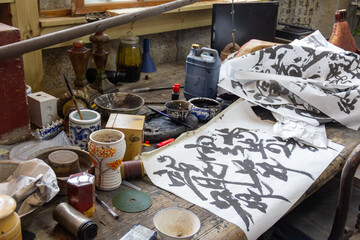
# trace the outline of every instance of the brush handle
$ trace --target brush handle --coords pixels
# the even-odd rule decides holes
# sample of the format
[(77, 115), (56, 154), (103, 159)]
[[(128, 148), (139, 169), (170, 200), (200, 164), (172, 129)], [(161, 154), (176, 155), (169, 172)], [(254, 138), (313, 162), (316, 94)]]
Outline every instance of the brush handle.
[(79, 116), (81, 120), (84, 120), (80, 110), (77, 102), (72, 88), (70, 84), (68, 79), (64, 73), (63, 77), (64, 75), (65, 82), (69, 92), (70, 92), (70, 94), (72, 97), (72, 99), (78, 112)]
[(81, 113), (80, 109), (76, 100), (75, 96), (73, 94), (72, 99), (78, 112), (79, 116), (81, 120), (85, 120), (84, 119)]
[[(156, 87), (150, 88), (151, 87), (140, 88), (134, 89), (131, 91), (135, 93), (138, 92), (146, 92), (160, 90), (168, 89), (172, 89), (174, 87), (170, 86), (172, 87)], [(185, 86), (180, 86), (180, 88), (182, 88)]]
[(120, 217), (104, 202), (104, 201), (99, 198), (97, 194), (95, 194), (95, 195), (97, 202), (101, 204), (115, 219), (117, 219)]

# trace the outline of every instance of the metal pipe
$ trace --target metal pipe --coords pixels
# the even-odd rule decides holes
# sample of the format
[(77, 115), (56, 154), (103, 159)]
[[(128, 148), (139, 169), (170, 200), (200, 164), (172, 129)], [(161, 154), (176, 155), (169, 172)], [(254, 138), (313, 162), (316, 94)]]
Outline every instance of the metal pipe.
[(84, 36), (96, 32), (100, 32), (110, 28), (149, 17), (156, 15), (187, 5), (200, 1), (201, 0), (178, 0), (147, 8), (133, 13), (129, 13), (94, 22), (81, 25), (41, 36), (36, 37), (18, 42), (6, 45), (0, 47), (0, 60), (4, 60), (10, 58), (19, 57), (23, 54), (47, 47)]
[(340, 184), (340, 188), (337, 208), (330, 235), (328, 239), (331, 240), (340, 240), (344, 239), (344, 231), (349, 209), (352, 190), (352, 186), (355, 173), (357, 169), (360, 164), (360, 144), (355, 147), (355, 148), (350, 155), (345, 164), (342, 171)]

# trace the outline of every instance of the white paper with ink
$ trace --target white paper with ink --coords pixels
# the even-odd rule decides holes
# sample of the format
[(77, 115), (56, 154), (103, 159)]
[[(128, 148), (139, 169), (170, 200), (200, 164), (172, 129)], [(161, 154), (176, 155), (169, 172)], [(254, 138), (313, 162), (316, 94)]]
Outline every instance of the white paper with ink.
[(327, 42), (325, 38), (318, 31), (303, 39), (290, 44), (271, 47), (224, 62), (221, 67), (219, 87), (235, 94), (249, 101), (290, 119), (298, 121), (303, 121), (316, 126), (333, 119), (347, 127), (356, 130), (360, 128), (360, 55), (342, 50)]
[(234, 223), (242, 229), (250, 240), (258, 237), (282, 217), (327, 167), (344, 147), (330, 141), (327, 149), (320, 149), (300, 144), (294, 141), (284, 141), (278, 137), (274, 137), (272, 131), (272, 124), (259, 120), (252, 111), (248, 102), (244, 101), (237, 101), (205, 125), (196, 131), (184, 133), (174, 142), (157, 150), (141, 155), (147, 175), (156, 186), (171, 192), (186, 200), (206, 209), (230, 222)]

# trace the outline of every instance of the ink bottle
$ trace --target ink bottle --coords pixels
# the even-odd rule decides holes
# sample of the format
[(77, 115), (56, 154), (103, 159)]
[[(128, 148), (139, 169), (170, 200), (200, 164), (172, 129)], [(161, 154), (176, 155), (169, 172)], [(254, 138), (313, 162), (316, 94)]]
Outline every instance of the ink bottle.
[(85, 172), (81, 172), (83, 173), (71, 174), (67, 181), (67, 185), (68, 203), (77, 210), (85, 215), (85, 216), (90, 217), (94, 214), (95, 208), (95, 176)]
[(179, 99), (180, 91), (180, 84), (175, 83), (172, 88), (172, 96), (171, 100), (177, 100)]

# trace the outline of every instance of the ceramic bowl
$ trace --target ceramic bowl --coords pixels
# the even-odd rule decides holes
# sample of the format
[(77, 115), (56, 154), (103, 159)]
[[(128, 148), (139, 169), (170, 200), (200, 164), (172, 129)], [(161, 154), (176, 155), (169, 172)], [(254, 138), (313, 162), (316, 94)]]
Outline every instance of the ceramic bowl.
[(220, 111), (221, 107), (220, 103), (214, 99), (202, 97), (197, 97), (189, 100), (190, 103), (194, 105), (193, 109), (191, 113), (197, 117), (199, 121), (208, 121), (211, 119)]
[(12, 175), (15, 170), (19, 165), (22, 162), (13, 161), (1, 160), (0, 163), (0, 183), (4, 182), (10, 175)]
[[(0, 183), (6, 182), (7, 179), (13, 174), (15, 170), (22, 162), (23, 161), (12, 161), (14, 160), (9, 161), (5, 160), (1, 160), (0, 163)], [(32, 210), (20, 216), (21, 222), (21, 226), (24, 227), (28, 226), (30, 224), (34, 217), (36, 213), (39, 208), (37, 207)]]
[(141, 108), (145, 103), (145, 100), (141, 97), (135, 94), (117, 92), (115, 93), (111, 93), (102, 95), (98, 97), (94, 100), (94, 103), (98, 106), (99, 110), (99, 111), (103, 117), (107, 117), (112, 113), (135, 114), (137, 114)]
[(192, 212), (186, 209), (177, 207), (173, 207), (171, 208), (167, 208), (163, 209), (156, 213), (153, 219), (153, 223), (157, 230), (162, 240), (188, 240), (192, 239), (195, 234), (198, 233), (201, 227), (201, 223), (198, 217)]
[(165, 103), (165, 107), (167, 114), (176, 119), (183, 120), (185, 120), (191, 112), (193, 108), (193, 105), (187, 101), (181, 100), (173, 100)]

